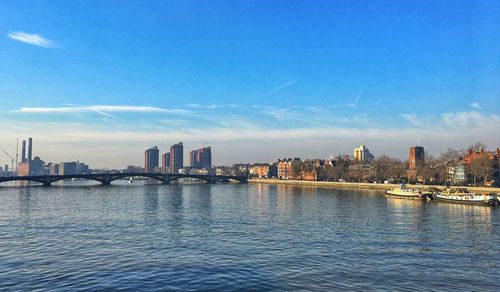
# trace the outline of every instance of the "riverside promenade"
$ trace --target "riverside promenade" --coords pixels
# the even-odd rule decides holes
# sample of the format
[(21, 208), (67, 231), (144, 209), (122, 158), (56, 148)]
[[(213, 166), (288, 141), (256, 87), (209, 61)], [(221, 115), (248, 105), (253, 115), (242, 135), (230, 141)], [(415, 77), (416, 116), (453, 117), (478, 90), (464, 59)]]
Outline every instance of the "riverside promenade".
[[(366, 183), (346, 182), (337, 182), (315, 181), (290, 180), (268, 179), (259, 179), (255, 178), (253, 179), (249, 179), (247, 183), (257, 183), (274, 184), (285, 185), (308, 186), (323, 187), (332, 188), (365, 189), (377, 190), (384, 191), (390, 189), (395, 188), (399, 186), (399, 184)], [(500, 188), (488, 187), (478, 187), (466, 186), (471, 192), (484, 193), (496, 193), (500, 194)], [(418, 185), (408, 184), (407, 186), (412, 188), (423, 189), (431, 187), (435, 187), (439, 189), (444, 189), (444, 186), (436, 185)], [(464, 187), (462, 186), (451, 187), (453, 188)]]

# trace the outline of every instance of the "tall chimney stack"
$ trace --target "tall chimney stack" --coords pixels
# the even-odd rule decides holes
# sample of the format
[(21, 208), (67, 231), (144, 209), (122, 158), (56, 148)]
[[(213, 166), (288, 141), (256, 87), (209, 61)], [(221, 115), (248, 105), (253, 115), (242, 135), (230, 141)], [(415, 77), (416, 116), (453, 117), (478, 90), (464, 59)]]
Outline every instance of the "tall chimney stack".
[(28, 162), (31, 162), (32, 160), (32, 138), (29, 138), (28, 141)]
[(22, 140), (22, 151), (21, 162), (26, 162), (26, 140)]

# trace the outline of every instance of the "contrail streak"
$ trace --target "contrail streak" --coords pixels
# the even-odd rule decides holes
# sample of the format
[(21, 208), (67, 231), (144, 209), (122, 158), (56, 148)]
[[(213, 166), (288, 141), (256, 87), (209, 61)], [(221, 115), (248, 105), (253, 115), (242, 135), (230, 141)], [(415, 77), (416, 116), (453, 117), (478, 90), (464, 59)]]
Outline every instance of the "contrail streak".
[(354, 103), (349, 103), (348, 106), (352, 107), (356, 107), (358, 102), (360, 98), (363, 93), (364, 90), (366, 86), (366, 84), (360, 91), (355, 100)]
[(261, 97), (271, 94), (287, 87), (295, 83), (297, 81), (293, 81), (289, 82), (285, 84), (271, 90), (261, 95)]
[(354, 103), (355, 107), (356, 106), (358, 101), (364, 90), (365, 86), (364, 86), (361, 90), (356, 98), (356, 99)]

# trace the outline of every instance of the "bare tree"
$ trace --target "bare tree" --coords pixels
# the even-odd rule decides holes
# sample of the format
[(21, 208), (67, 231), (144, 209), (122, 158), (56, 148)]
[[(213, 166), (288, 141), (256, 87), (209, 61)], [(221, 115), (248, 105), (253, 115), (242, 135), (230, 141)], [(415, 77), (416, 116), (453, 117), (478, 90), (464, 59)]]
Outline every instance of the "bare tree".
[(384, 155), (382, 155), (375, 160), (374, 165), (376, 168), (376, 180), (381, 181), (392, 179), (399, 179), (404, 172), (404, 166), (401, 160)]
[(321, 170), (322, 174), (320, 176), (324, 177), (328, 181), (338, 181), (339, 179), (343, 179), (348, 176), (348, 170), (349, 162), (348, 162), (344, 160), (340, 160), (338, 161), (334, 161), (333, 165), (325, 165)]
[(444, 183), (446, 176), (446, 169), (450, 164), (458, 162), (462, 159), (462, 153), (457, 150), (449, 148), (446, 152), (442, 153), (439, 158), (435, 158), (431, 155), (428, 155), (425, 160), (425, 163), (417, 169), (417, 174), (423, 178), (423, 184), (426, 184), (429, 179), (433, 179), (435, 181), (439, 183)]
[(393, 178), (398, 181), (406, 176), (406, 170), (405, 163), (399, 160), (395, 160), (393, 165), (389, 173), (389, 178)]
[(481, 150), (486, 150), (486, 147), (484, 143), (480, 142), (476, 142), (475, 144), (469, 146), (468, 149), (472, 149), (473, 151), (478, 152)]
[(129, 173), (139, 172), (143, 172), (144, 170), (144, 168), (140, 166), (138, 166), (128, 165), (126, 169), (123, 171)]
[(320, 176), (326, 179), (326, 181), (330, 181), (335, 180), (333, 169), (334, 167), (331, 165), (325, 165), (325, 166), (321, 168), (320, 172)]
[(470, 172), (473, 176), (473, 181), (475, 186), (477, 184), (477, 180), (483, 180), (483, 185), (486, 185), (486, 183), (489, 177), (493, 175), (494, 169), (493, 165), (493, 161), (492, 161), (486, 157), (481, 157), (473, 160), (468, 167), (468, 168)]
[(352, 180), (359, 182), (361, 182), (363, 178), (364, 173), (363, 166), (362, 164), (354, 164), (356, 165), (351, 165), (348, 170), (348, 177)]
[(348, 172), (349, 162), (345, 161), (337, 161), (333, 169), (333, 171), (336, 180), (340, 179), (344, 179), (348, 174)]
[(438, 160), (439, 160), (443, 163), (441, 164), (448, 164), (452, 162), (457, 162), (461, 160), (463, 156), (463, 150), (461, 153), (461, 151), (449, 148), (448, 148), (446, 152), (441, 153), (441, 154)]
[(423, 178), (423, 184), (425, 185), (429, 179), (435, 179), (436, 175), (439, 173), (440, 167), (444, 166), (443, 165), (443, 162), (439, 160), (434, 158), (431, 154), (426, 157), (425, 163), (418, 169), (417, 170), (419, 176), (420, 174)]
[(459, 161), (463, 159), (463, 151), (457, 150), (449, 148), (445, 152), (441, 153), (439, 157), (435, 162), (435, 179), (440, 183), (446, 182), (447, 170), (447, 166), (455, 166)]

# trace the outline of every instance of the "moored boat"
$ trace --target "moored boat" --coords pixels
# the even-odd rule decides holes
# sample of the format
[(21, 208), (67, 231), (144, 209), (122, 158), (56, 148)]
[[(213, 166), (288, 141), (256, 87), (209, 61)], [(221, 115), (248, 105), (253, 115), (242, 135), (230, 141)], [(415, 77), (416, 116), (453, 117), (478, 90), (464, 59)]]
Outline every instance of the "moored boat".
[(497, 194), (487, 193), (482, 194), (469, 192), (468, 188), (456, 188), (450, 189), (450, 188), (442, 191), (434, 192), (434, 200), (453, 203), (471, 204), (480, 205), (499, 206), (500, 202), (499, 198)]
[(398, 188), (390, 189), (391, 190), (386, 190), (385, 194), (390, 196), (404, 198), (418, 199), (425, 200), (432, 197), (430, 192), (425, 191), (413, 188), (409, 188), (404, 185), (402, 185)]

